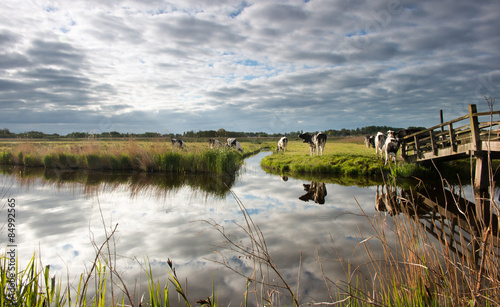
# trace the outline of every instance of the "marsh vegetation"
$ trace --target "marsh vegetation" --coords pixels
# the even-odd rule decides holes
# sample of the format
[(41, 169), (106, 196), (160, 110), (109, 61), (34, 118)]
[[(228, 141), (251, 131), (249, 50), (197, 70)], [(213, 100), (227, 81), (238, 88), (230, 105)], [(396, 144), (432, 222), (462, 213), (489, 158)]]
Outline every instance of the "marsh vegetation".
[(158, 138), (147, 141), (123, 140), (54, 141), (52, 142), (31, 140), (11, 141), (3, 141), (0, 146), (0, 164), (63, 169), (101, 170), (124, 171), (168, 172), (183, 173), (234, 173), (239, 167), (244, 158), (258, 151), (261, 147), (247, 142), (246, 153), (242, 154), (233, 150), (223, 148), (219, 149), (209, 149), (207, 142), (190, 142), (185, 150), (173, 148), (171, 143), (162, 138)]

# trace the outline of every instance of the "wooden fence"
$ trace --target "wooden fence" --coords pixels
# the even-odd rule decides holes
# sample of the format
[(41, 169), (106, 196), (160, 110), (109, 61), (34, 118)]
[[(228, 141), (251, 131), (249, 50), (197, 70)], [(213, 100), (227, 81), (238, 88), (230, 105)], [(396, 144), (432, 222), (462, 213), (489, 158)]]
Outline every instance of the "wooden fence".
[(484, 157), (489, 153), (492, 158), (500, 158), (500, 134), (499, 136), (500, 111), (478, 113), (475, 105), (469, 105), (469, 114), (407, 136), (402, 139), (401, 154), (403, 158), (406, 162), (420, 162), (432, 160), (449, 160), (458, 159), (471, 156), (477, 157), (479, 156)]

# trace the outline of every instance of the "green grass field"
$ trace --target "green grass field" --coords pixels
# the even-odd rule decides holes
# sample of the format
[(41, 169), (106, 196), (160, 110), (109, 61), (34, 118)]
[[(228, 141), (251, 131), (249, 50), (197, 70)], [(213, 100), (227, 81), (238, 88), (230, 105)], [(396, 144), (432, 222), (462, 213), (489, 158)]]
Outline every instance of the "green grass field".
[(359, 176), (380, 176), (382, 171), (390, 171), (390, 166), (384, 166), (384, 162), (383, 158), (377, 159), (375, 149), (366, 147), (362, 137), (352, 137), (333, 140), (329, 139), (326, 144), (323, 156), (310, 155), (310, 150), (308, 145), (299, 140), (290, 140), (286, 152), (277, 152), (263, 159), (262, 166), (280, 173), (308, 173)]

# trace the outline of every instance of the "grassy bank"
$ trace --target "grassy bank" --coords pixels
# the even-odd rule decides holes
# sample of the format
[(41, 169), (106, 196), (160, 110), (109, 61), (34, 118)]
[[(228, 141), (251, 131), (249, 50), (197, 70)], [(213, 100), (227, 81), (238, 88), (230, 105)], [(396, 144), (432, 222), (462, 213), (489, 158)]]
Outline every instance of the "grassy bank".
[(325, 149), (323, 156), (310, 156), (309, 146), (303, 143), (299, 140), (293, 140), (288, 143), (288, 148), (286, 152), (281, 152), (265, 157), (261, 163), (262, 167), (275, 172), (285, 174), (323, 174), (349, 176), (359, 176), (378, 177), (383, 173), (389, 173), (401, 177), (407, 177), (418, 176), (426, 174), (429, 170), (420, 166), (404, 163), (399, 157), (397, 165), (390, 163), (385, 166), (383, 158), (377, 159), (374, 148), (367, 148), (363, 142), (363, 138), (359, 137), (348, 138), (333, 140), (328, 140)]
[(159, 139), (148, 141), (121, 140), (117, 141), (97, 141), (93, 140), (76, 142), (71, 141), (65, 142), (41, 142), (33, 141), (5, 142), (0, 145), (0, 164), (7, 165), (15, 165), (61, 169), (110, 170), (127, 170), (157, 172), (195, 173), (231, 173), (236, 171), (244, 158), (260, 150), (263, 144), (243, 143), (244, 153), (228, 149), (210, 149), (207, 142), (197, 142), (189, 143), (184, 150), (174, 149), (168, 140)]

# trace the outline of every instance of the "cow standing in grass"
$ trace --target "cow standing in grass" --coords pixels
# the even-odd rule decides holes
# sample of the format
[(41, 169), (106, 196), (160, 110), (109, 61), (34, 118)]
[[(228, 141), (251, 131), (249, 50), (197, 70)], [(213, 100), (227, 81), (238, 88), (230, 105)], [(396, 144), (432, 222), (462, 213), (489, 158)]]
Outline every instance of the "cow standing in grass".
[(302, 139), (303, 139), (303, 143), (308, 143), (310, 147), (310, 153), (311, 157), (315, 152), (317, 156), (320, 152), (322, 157), (327, 138), (327, 135), (321, 132), (317, 134), (313, 135), (310, 134), (306, 132), (299, 135), (297, 136)]
[(396, 156), (397, 152), (399, 149), (400, 143), (398, 139), (394, 136), (394, 132), (392, 131), (388, 131), (386, 140), (383, 147), (383, 153), (385, 153), (385, 164), (386, 166), (390, 156), (395, 164), (396, 162)]
[(365, 137), (365, 141), (364, 141), (367, 148), (375, 148), (375, 136), (371, 135), (366, 135)]
[(209, 147), (213, 149), (214, 148), (218, 148), (223, 146), (223, 143), (218, 140), (214, 138), (210, 138), (209, 141)]
[(238, 151), (243, 152), (243, 148), (242, 148), (240, 143), (234, 138), (228, 138), (227, 141), (227, 146), (231, 148), (235, 148)]
[(287, 147), (288, 140), (287, 137), (282, 137), (278, 142), (277, 151), (281, 151), (280, 150), (284, 152), (286, 151)]
[(386, 138), (387, 138), (385, 134), (381, 132), (378, 132), (376, 136), (374, 141), (377, 158), (378, 160), (379, 156), (379, 152), (380, 152), (382, 157), (383, 157), (383, 148), (385, 144)]
[(183, 140), (179, 139), (171, 139), (172, 148), (177, 148), (184, 149), (185, 147), (185, 142)]

